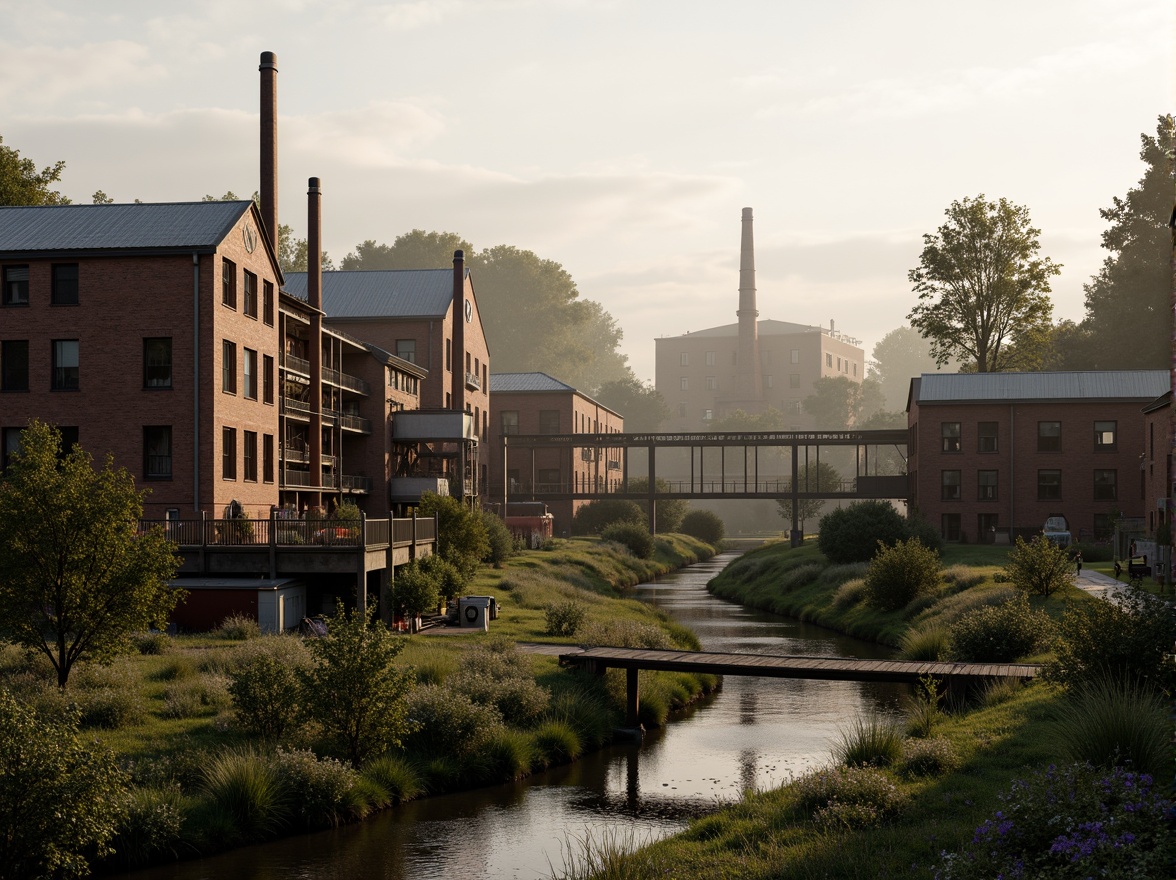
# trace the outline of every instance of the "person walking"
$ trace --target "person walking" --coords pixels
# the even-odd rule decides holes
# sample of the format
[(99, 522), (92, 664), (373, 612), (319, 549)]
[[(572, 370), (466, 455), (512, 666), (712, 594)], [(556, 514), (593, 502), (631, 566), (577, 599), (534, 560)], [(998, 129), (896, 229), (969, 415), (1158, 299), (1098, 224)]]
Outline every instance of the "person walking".
[(1082, 570), (1083, 562), (1081, 551), (1077, 551), (1075, 559), (1077, 570), (1077, 574), (1081, 575)]

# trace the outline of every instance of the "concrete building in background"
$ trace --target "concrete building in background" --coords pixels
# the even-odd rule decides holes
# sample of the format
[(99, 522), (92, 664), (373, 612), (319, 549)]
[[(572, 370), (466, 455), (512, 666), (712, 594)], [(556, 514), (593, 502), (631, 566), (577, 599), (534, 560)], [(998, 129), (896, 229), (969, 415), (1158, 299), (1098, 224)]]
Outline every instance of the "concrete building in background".
[(865, 377), (865, 354), (858, 341), (836, 331), (832, 319), (828, 328), (768, 319), (759, 320), (756, 296), (752, 208), (743, 208), (742, 219), (738, 322), (656, 340), (655, 385), (672, 411), (663, 431), (705, 431), (713, 422), (740, 410), (753, 415), (774, 407), (785, 415), (785, 430), (804, 430), (814, 427), (812, 418), (803, 412), (802, 399), (814, 393), (813, 383), (823, 377), (843, 376), (859, 384)]
[[(908, 471), (912, 506), (950, 541), (990, 542), (1041, 533), (1047, 517), (1064, 516), (1075, 539), (1109, 538), (1113, 516), (1142, 517), (1156, 502), (1148, 492), (1149, 470), (1164, 471), (1163, 440), (1146, 426), (1164, 418), (1153, 414), (1145, 420), (1144, 408), (1158, 412), (1157, 399), (1169, 389), (1167, 371), (927, 374), (912, 380), (908, 408)], [(1153, 508), (1149, 522), (1154, 526), (1157, 514)], [(1153, 449), (1158, 460), (1147, 457)]]

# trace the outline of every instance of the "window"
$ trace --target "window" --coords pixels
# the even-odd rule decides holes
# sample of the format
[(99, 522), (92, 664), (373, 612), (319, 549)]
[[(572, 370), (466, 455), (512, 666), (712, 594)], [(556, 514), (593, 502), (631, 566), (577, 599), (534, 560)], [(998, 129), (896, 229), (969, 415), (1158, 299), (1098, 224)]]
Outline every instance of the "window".
[(961, 500), (962, 495), (961, 490), (961, 471), (957, 470), (943, 470), (941, 480), (941, 500)]
[(1111, 513), (1095, 513), (1093, 519), (1093, 528), (1095, 540), (1109, 540), (1113, 535), (1113, 526)]
[(982, 513), (977, 515), (977, 539), (978, 543), (994, 544), (996, 539), (996, 530), (998, 527), (999, 519), (998, 514), (992, 513)]
[(144, 388), (168, 389), (172, 387), (172, 339), (168, 337), (157, 337), (143, 339), (144, 365)]
[(961, 423), (957, 422), (945, 422), (941, 424), (941, 448), (943, 453), (957, 453), (961, 452)]
[(243, 384), (243, 396), (247, 399), (257, 400), (257, 352), (246, 347), (243, 351), (243, 368), (242, 372)]
[(680, 377), (680, 390), (684, 391), (689, 390), (689, 383), (687, 377)]
[(1037, 448), (1039, 452), (1061, 452), (1061, 421), (1043, 421), (1038, 423), (1038, 441)]
[(4, 391), (29, 391), (28, 354), (28, 340), (7, 340), (0, 343), (0, 388)]
[(712, 376), (708, 376), (705, 381), (707, 390), (718, 390), (718, 382), (717, 377)]
[(789, 375), (789, 388), (796, 389), (800, 388), (800, 374), (793, 373)]
[(679, 362), (680, 366), (689, 366), (689, 356), (687, 352), (681, 352), (679, 356)]
[(263, 386), (263, 402), (267, 404), (274, 404), (274, 358), (269, 355), (263, 355), (263, 372), (262, 376)]
[(77, 390), (79, 386), (79, 340), (53, 340), (52, 345), (52, 390)]
[(800, 361), (800, 354), (799, 350), (795, 349), (790, 349), (790, 362), (793, 364), (798, 364)]
[(831, 353), (826, 353), (826, 366), (830, 368), (833, 366), (833, 357)]
[(222, 478), (226, 480), (236, 480), (236, 429), (225, 426), (222, 430)]
[(446, 371), (451, 371), (452, 355), (452, 343), (451, 339), (445, 339), (445, 356), (444, 367)]
[(679, 403), (678, 414), (680, 418), (685, 418), (687, 415), (687, 404), (684, 403), (680, 404)]
[(1037, 475), (1038, 489), (1037, 494), (1038, 500), (1061, 500), (1061, 471), (1054, 469), (1049, 470), (1038, 470)]
[(501, 411), (501, 433), (504, 435), (513, 435), (519, 433), (519, 415), (518, 411)]
[(3, 272), (3, 304), (7, 306), (28, 305), (29, 281), (29, 269), (27, 265), (5, 266)]
[(1117, 471), (1112, 469), (1094, 470), (1094, 500), (1108, 500), (1112, 501), (1117, 499)]
[(1117, 450), (1117, 421), (1094, 421), (1094, 451), (1099, 452), (1112, 452)]
[(257, 433), (252, 431), (243, 431), (243, 479), (246, 481), (257, 482)]
[(705, 362), (706, 366), (714, 366), (716, 363), (716, 352), (712, 351), (707, 351), (705, 354)]
[(838, 372), (842, 372), (842, 359), (838, 356), (837, 361), (836, 368)]
[(542, 468), (537, 470), (536, 477), (540, 490), (553, 491), (558, 491), (561, 487), (561, 472), (559, 468)]
[(770, 389), (774, 387), (774, 376), (769, 374), (764, 376), (764, 381), (765, 387)]
[(265, 483), (272, 483), (274, 480), (274, 435), (266, 434), (263, 437), (263, 478)]
[(54, 264), (52, 268), (52, 282), (51, 303), (55, 305), (78, 305), (78, 264)]
[(557, 410), (539, 410), (539, 434), (557, 434), (560, 430), (560, 412)]
[(703, 414), (703, 421), (708, 422), (713, 420), (713, 409), (704, 409)]
[(5, 428), (3, 431), (3, 448), (0, 452), (0, 464), (3, 470), (7, 470), (11, 462), (11, 455), (21, 452), (21, 428), (16, 428)]
[(267, 280), (263, 282), (263, 319), (265, 324), (269, 326), (274, 326), (274, 289), (273, 284)]
[(948, 541), (959, 541), (961, 536), (961, 515), (957, 513), (948, 513), (942, 515), (941, 522), (941, 527), (943, 538)]
[(226, 340), (222, 344), (222, 391), (226, 393), (235, 394), (237, 389), (236, 382), (236, 344)]
[(798, 399), (784, 401), (784, 410), (787, 415), (800, 416), (802, 413), (802, 401)]
[(977, 474), (978, 492), (977, 496), (979, 500), (997, 500), (998, 496), (998, 471), (994, 470), (979, 470)]
[(61, 440), (60, 457), (63, 457), (73, 450), (78, 444), (79, 438), (79, 428), (76, 426), (58, 426), (58, 430), (61, 435)]
[(854, 377), (858, 376), (857, 375), (857, 365), (855, 361), (852, 366), (852, 372)]
[(236, 308), (236, 269), (235, 264), (231, 261), (226, 259), (222, 259), (222, 276), (221, 280), (222, 288), (222, 303), (234, 309)]
[(257, 277), (254, 273), (244, 270), (242, 297), (242, 310), (243, 314), (252, 318), (256, 319), (258, 314), (257, 289)]
[(416, 339), (398, 339), (396, 342), (396, 355), (403, 360), (414, 363), (416, 362)]
[(170, 479), (172, 475), (172, 426), (145, 426), (143, 437), (144, 460), (143, 473), (145, 479)]
[(986, 421), (988, 422), (979, 422), (977, 427), (978, 439), (978, 452), (983, 453), (994, 453), (998, 452), (998, 422)]

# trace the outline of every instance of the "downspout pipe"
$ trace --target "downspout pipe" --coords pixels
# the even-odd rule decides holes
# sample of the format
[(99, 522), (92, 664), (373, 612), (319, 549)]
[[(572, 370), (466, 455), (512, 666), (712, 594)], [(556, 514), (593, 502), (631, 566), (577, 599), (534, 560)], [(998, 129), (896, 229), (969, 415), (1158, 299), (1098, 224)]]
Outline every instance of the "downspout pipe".
[(192, 255), (193, 279), (193, 405), (194, 409), (193, 426), (193, 512), (200, 512), (200, 480), (199, 459), (201, 446), (200, 441), (201, 432), (200, 421), (200, 395), (201, 391), (200, 372), (201, 353), (200, 348), (200, 283), (199, 256), (195, 251)]

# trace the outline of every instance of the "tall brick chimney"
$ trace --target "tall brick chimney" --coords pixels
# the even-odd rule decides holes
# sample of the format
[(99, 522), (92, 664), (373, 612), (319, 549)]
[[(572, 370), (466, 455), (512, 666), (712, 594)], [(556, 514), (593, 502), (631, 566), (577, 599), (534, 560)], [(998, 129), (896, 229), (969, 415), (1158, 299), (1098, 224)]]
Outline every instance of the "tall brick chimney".
[(260, 210), (267, 234), (276, 252), (278, 248), (278, 167), (277, 144), (277, 61), (275, 52), (262, 52), (260, 59), (260, 184), (259, 188)]
[(744, 207), (742, 213), (741, 246), (739, 288), (739, 307), (737, 312), (739, 328), (738, 369), (737, 373), (738, 397), (741, 401), (759, 401), (762, 395), (761, 376), (758, 348), (758, 314), (756, 298), (752, 207)]
[(463, 250), (459, 249), (454, 251), (453, 264), (453, 303), (452, 377), (451, 405), (454, 411), (465, 412), (465, 325), (466, 321), (465, 312), (464, 279), (465, 271)]
[[(322, 383), (322, 288), (321, 193), (319, 177), (311, 177), (308, 182), (308, 303), (311, 308), (309, 349), (311, 410), (309, 434), (309, 470), (313, 487), (320, 487), (322, 478), (322, 432), (323, 416)], [(314, 494), (316, 505), (322, 504), (320, 492)]]

